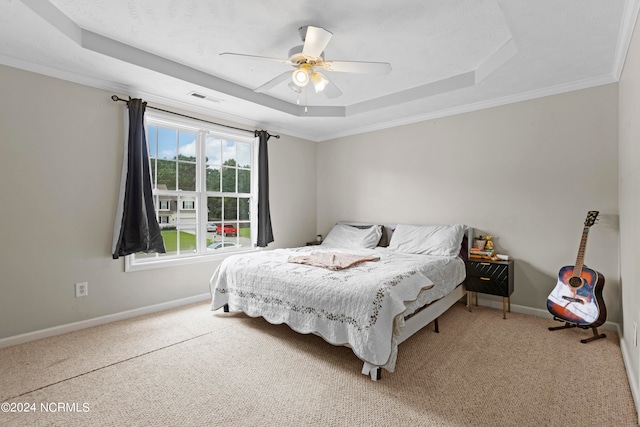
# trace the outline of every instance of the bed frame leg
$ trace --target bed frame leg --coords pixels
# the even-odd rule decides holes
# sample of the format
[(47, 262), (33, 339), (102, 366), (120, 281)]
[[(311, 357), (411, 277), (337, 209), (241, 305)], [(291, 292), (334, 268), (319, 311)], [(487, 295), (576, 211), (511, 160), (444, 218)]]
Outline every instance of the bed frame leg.
[(371, 380), (376, 381), (380, 380), (381, 378), (381, 369), (379, 366), (375, 366), (370, 364), (366, 362), (364, 362), (362, 372), (362, 374), (370, 376)]
[(439, 328), (438, 319), (437, 317), (434, 321), (434, 331), (437, 333), (439, 333)]
[(229, 311), (229, 307), (228, 304), (225, 304), (223, 307), (223, 311), (226, 313), (230, 312)]

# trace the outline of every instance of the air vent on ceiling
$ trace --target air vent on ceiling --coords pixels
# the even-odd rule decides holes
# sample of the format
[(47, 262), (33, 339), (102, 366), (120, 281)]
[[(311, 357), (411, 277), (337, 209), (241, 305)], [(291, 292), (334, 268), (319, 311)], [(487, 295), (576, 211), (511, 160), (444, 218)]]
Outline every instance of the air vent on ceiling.
[(193, 91), (188, 94), (196, 98), (203, 99), (212, 102), (217, 103), (221, 103), (222, 99), (217, 98), (206, 95)]

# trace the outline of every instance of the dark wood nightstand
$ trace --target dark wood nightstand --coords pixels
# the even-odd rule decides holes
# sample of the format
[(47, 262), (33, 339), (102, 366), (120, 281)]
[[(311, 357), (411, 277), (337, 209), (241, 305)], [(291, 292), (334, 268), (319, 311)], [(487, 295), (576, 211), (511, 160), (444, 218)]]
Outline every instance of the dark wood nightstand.
[(306, 246), (320, 245), (323, 242), (319, 241), (309, 241), (311, 242), (306, 242)]
[(478, 298), (477, 293), (479, 292), (503, 297), (503, 318), (506, 318), (507, 311), (510, 312), (510, 296), (514, 289), (514, 260), (502, 261), (498, 261), (475, 259), (470, 259), (465, 262), (467, 275), (465, 281), (465, 285), (467, 292), (467, 306), (471, 312), (472, 299), (473, 293), (476, 292), (476, 306)]

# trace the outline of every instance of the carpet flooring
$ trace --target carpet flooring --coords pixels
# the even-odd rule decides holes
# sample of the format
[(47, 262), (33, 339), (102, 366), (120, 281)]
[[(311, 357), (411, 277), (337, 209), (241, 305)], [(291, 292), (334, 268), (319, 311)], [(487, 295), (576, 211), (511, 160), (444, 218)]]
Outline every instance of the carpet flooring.
[(362, 365), (349, 348), (330, 345), (317, 336), (297, 334), (284, 325), (272, 325), (260, 318), (251, 318), (239, 313), (210, 312), (207, 302), (0, 349), (0, 426), (409, 426), (638, 426), (638, 418), (625, 372), (617, 334), (606, 330), (607, 338), (583, 345), (578, 341), (592, 333), (577, 329), (550, 332), (546, 329), (559, 323), (512, 312), (505, 321), (500, 310), (476, 306), (471, 313), (459, 302), (440, 318), (440, 334), (429, 326), (400, 345), (396, 372), (383, 372), (382, 381), (374, 382), (359, 373)]

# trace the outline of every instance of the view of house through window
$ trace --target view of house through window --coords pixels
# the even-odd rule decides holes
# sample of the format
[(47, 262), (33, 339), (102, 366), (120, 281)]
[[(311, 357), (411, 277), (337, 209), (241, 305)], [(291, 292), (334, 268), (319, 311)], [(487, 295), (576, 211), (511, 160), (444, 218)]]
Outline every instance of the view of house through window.
[(256, 197), (256, 140), (251, 134), (236, 135), (227, 131), (205, 127), (197, 121), (173, 121), (165, 117), (147, 113), (147, 132), (154, 203), (167, 254), (147, 254), (141, 253), (133, 255), (133, 263), (146, 263), (204, 255), (216, 254), (251, 248), (256, 227), (255, 209)]

